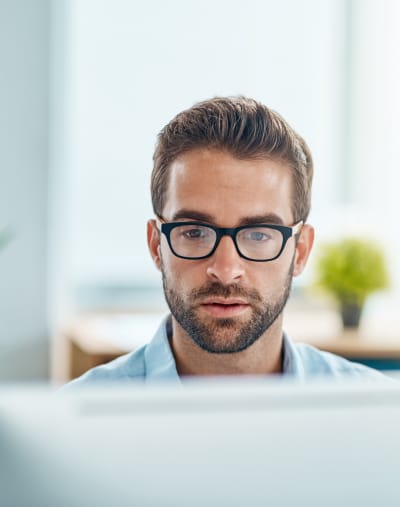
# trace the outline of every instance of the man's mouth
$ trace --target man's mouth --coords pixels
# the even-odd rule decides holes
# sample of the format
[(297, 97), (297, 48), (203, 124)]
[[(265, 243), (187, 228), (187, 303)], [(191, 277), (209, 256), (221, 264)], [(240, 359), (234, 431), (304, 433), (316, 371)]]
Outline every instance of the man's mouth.
[(201, 303), (201, 307), (203, 311), (212, 316), (218, 318), (226, 318), (235, 317), (240, 315), (246, 311), (250, 306), (245, 300), (236, 298), (231, 298), (227, 299), (221, 298), (208, 298)]

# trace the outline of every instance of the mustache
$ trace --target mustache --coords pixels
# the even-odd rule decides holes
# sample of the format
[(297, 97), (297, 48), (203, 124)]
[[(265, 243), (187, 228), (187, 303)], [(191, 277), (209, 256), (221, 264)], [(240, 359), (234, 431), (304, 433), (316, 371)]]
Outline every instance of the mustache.
[(229, 298), (240, 297), (246, 299), (250, 303), (261, 303), (262, 299), (258, 292), (254, 289), (246, 289), (241, 286), (237, 284), (223, 285), (217, 282), (211, 282), (213, 283), (206, 284), (199, 288), (193, 290), (190, 294), (191, 298), (195, 300), (203, 298), (209, 296), (216, 296), (224, 298)]

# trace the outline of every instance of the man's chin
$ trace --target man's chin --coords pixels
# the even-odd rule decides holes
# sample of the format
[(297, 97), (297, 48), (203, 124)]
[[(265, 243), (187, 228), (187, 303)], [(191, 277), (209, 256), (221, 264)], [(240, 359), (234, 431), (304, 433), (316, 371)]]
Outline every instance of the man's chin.
[(238, 353), (248, 348), (253, 342), (250, 343), (239, 338), (234, 330), (228, 325), (223, 329), (219, 329), (217, 333), (210, 336), (201, 335), (200, 339), (195, 339), (192, 335), (192, 338), (202, 350), (214, 354), (227, 354)]
[(199, 347), (207, 352), (221, 354), (238, 352), (248, 347), (249, 343), (247, 339), (246, 326), (247, 322), (239, 318), (210, 318), (206, 319), (197, 319), (195, 324), (191, 329), (187, 329), (188, 334)]
[(228, 314), (216, 316), (207, 312), (201, 310), (195, 313), (194, 321), (198, 329), (202, 329), (204, 333), (209, 335), (223, 333), (224, 329), (234, 330), (238, 334), (249, 325), (252, 319), (251, 314), (241, 314), (232, 316)]

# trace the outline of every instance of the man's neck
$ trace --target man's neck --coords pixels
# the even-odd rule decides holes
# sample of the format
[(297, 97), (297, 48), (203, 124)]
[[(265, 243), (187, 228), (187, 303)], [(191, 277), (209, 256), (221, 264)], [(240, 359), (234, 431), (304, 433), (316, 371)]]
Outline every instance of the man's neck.
[(170, 339), (171, 348), (175, 359), (177, 369), (179, 376), (200, 375), (214, 376), (223, 375), (262, 375), (282, 373), (282, 352), (283, 348), (282, 329), (282, 314), (273, 324), (256, 342), (246, 349), (240, 352), (223, 354), (219, 353), (210, 353), (200, 348), (172, 317), (172, 335)]

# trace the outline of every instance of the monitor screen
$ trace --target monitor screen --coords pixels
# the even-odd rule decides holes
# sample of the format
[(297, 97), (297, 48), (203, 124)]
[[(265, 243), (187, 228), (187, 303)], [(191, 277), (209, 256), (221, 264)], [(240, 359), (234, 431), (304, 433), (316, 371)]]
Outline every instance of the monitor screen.
[(130, 387), (104, 388), (55, 394), (39, 388), (0, 388), (0, 505), (40, 507), (103, 506), (237, 506), (331, 506), (346, 505), (353, 506), (400, 505), (398, 478), (400, 459), (400, 388), (396, 383), (371, 385), (319, 383), (303, 385), (274, 381), (207, 381), (189, 382), (180, 387), (139, 385)]

